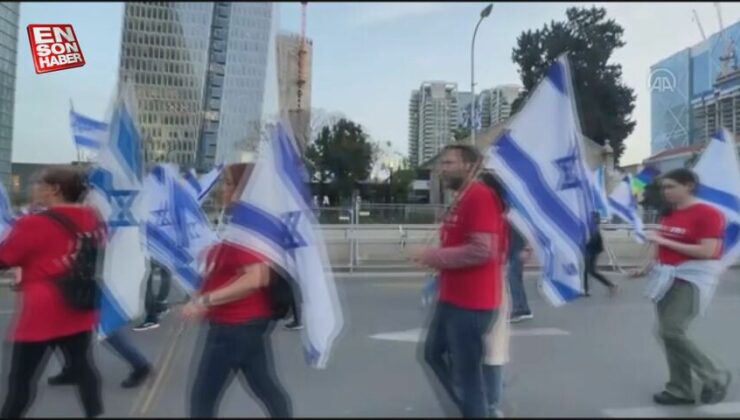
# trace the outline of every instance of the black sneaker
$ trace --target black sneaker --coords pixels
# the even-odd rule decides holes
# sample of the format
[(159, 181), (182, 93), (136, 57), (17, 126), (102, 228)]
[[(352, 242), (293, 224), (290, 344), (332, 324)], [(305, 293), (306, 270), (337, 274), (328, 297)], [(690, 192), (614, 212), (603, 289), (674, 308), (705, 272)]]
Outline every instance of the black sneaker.
[(666, 391), (661, 392), (653, 395), (653, 399), (655, 403), (662, 405), (670, 406), (687, 405), (695, 405), (695, 401), (692, 397), (691, 399), (687, 398), (677, 397), (671, 394)]
[(509, 321), (511, 323), (516, 323), (524, 321), (533, 319), (533, 315), (531, 311), (530, 312), (514, 313), (511, 314)]
[(134, 331), (144, 331), (159, 328), (160, 324), (158, 322), (146, 321), (141, 324), (133, 328)]
[(304, 328), (304, 327), (301, 323), (297, 322), (295, 320), (285, 325), (284, 328), (288, 330), (299, 330)]
[(701, 392), (700, 396), (700, 400), (702, 404), (716, 404), (722, 401), (725, 397), (727, 393), (729, 385), (731, 381), (731, 376), (730, 372), (725, 372), (725, 380), (720, 383), (709, 385), (704, 385)]
[(151, 366), (146, 366), (132, 371), (128, 378), (121, 382), (121, 386), (124, 388), (133, 388), (138, 386), (142, 384), (150, 374), (151, 374), (152, 370)]
[(71, 373), (66, 371), (62, 371), (62, 372), (54, 376), (48, 378), (48, 384), (52, 386), (69, 385), (75, 384), (75, 380)]

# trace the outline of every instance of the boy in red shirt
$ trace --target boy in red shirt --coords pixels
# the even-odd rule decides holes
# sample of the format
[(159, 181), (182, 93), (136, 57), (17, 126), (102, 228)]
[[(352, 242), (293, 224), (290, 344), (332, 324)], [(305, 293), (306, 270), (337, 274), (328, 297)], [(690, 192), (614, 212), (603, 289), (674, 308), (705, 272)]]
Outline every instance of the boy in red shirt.
[[(502, 262), (497, 256), (505, 246), (506, 228), (501, 200), (494, 192), (479, 181), (472, 181), (482, 159), (477, 150), (467, 145), (449, 145), (440, 155), (440, 175), (447, 188), (457, 192), (456, 200), (443, 222), (440, 233), (441, 247), (427, 249), (417, 248), (410, 250), (410, 259), (418, 264), (438, 269), (440, 278), (439, 298), (425, 343), (425, 359), (446, 391), (465, 417), (486, 417), (487, 409), (483, 378), (484, 337), (497, 316), (501, 300)], [(461, 396), (455, 391), (452, 378), (460, 381)], [(445, 362), (445, 354), (449, 355), (450, 363)]]

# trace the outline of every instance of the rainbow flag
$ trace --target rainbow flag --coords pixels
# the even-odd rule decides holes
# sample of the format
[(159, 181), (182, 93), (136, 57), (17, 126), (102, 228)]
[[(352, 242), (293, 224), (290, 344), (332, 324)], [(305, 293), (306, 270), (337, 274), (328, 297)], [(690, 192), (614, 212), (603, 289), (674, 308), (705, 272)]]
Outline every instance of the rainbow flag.
[(639, 197), (645, 189), (647, 185), (651, 183), (655, 178), (659, 176), (660, 172), (656, 169), (652, 167), (645, 167), (632, 178), (632, 182), (631, 186), (633, 195)]

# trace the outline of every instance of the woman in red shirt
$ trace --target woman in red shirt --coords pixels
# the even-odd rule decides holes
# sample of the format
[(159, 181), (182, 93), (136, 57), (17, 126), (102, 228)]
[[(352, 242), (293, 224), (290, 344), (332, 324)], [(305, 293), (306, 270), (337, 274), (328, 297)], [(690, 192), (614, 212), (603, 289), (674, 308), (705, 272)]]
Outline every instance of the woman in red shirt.
[[(68, 304), (55, 282), (69, 269), (67, 261), (75, 246), (75, 240), (66, 228), (42, 212), (24, 216), (16, 221), (7, 237), (0, 245), (0, 268), (18, 267), (22, 271), (18, 285), (19, 297), (10, 338), (13, 343), (11, 367), (8, 379), (8, 390), (2, 410), (2, 418), (18, 418), (25, 414), (33, 399), (38, 375), (43, 369), (50, 350), (60, 348), (78, 380), (79, 395), (87, 418), (102, 414), (100, 383), (91, 352), (92, 331), (97, 322), (97, 310), (80, 310)], [(81, 231), (96, 234), (101, 241), (103, 232), (100, 219), (93, 208), (80, 204), (87, 190), (84, 174), (71, 167), (54, 167), (46, 170), (33, 190), (34, 202), (67, 219)]]
[[(656, 261), (650, 272), (652, 278), (650, 294), (657, 301), (658, 335), (664, 346), (670, 374), (670, 378), (663, 391), (653, 396), (655, 403), (663, 405), (689, 405), (695, 403), (692, 379), (692, 373), (696, 374), (703, 384), (699, 400), (704, 404), (717, 403), (724, 399), (731, 377), (728, 371), (718, 369), (714, 362), (698, 348), (686, 334), (689, 325), (700, 312), (706, 307), (716, 285), (718, 273), (713, 269), (715, 260), (721, 255), (724, 226), (724, 216), (716, 209), (695, 199), (694, 192), (699, 184), (697, 176), (689, 169), (677, 169), (662, 176), (661, 186), (664, 197), (669, 207), (661, 218), (658, 232), (648, 234), (648, 239), (657, 246)], [(637, 276), (647, 274), (649, 266), (633, 274)]]
[[(208, 251), (205, 279), (198, 296), (183, 308), (185, 318), (196, 319), (204, 316), (209, 322), (209, 327), (192, 390), (190, 412), (192, 417), (214, 418), (216, 414), (216, 407), (231, 378), (234, 371), (241, 371), (252, 390), (265, 406), (271, 417), (291, 417), (292, 411), (288, 395), (278, 380), (275, 370), (270, 341), (270, 335), (273, 329), (273, 313), (268, 285), (270, 278), (270, 268), (263, 257), (231, 243), (222, 241)], [(221, 196), (223, 205), (228, 206), (238, 198), (248, 178), (247, 165), (242, 163), (228, 166), (224, 169)]]

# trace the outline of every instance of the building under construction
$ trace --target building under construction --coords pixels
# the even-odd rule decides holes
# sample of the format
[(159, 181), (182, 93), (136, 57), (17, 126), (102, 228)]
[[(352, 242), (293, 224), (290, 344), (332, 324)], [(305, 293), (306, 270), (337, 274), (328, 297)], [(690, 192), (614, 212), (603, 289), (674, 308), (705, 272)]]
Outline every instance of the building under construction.
[[(650, 70), (651, 110), (651, 154), (655, 155), (668, 150), (704, 144), (718, 128), (724, 127), (740, 135), (740, 69), (738, 60), (740, 41), (740, 22), (735, 22), (727, 28), (722, 28), (721, 12), (718, 7), (720, 31), (705, 38), (702, 42), (676, 53), (652, 66)], [(700, 32), (704, 38), (703, 28), (699, 26)]]

